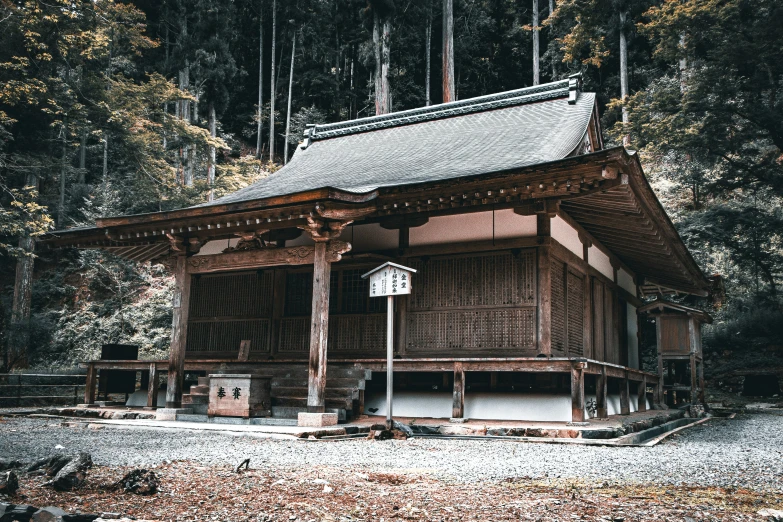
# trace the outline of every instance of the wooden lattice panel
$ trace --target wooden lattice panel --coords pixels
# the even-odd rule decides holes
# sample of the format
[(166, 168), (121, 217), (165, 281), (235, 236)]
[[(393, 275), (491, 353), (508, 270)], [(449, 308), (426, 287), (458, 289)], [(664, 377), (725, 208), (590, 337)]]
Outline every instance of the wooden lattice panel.
[(462, 351), (490, 352), (495, 351), (512, 351), (523, 356), (522, 350), (535, 348), (535, 334), (536, 316), (534, 308), (520, 309), (491, 309), (461, 310), (430, 312), (410, 312), (408, 318), (407, 349), (412, 352), (450, 352), (456, 354)]
[(534, 306), (536, 298), (535, 265), (535, 252), (530, 250), (512, 252), (497, 252), (458, 256), (444, 256), (425, 260), (415, 259), (410, 261), (411, 267), (418, 271), (414, 279), (410, 306), (411, 310), (431, 310), (458, 307)]
[(592, 278), (593, 316), (593, 358), (600, 361), (605, 361), (605, 356), (606, 350), (605, 343), (606, 339), (605, 335), (604, 304), (604, 297), (605, 285), (595, 278)]
[(584, 355), (584, 281), (582, 276), (572, 271), (568, 271), (567, 276), (567, 354), (572, 357), (580, 357)]
[(305, 353), (309, 352), (309, 345), (311, 318), (309, 317), (291, 317), (283, 318), (281, 322), (278, 351), (286, 353)]
[(329, 352), (349, 352), (376, 353), (386, 351), (386, 314), (374, 314), (372, 315), (341, 315), (330, 317), (328, 348)]
[(565, 264), (554, 258), (551, 262), (551, 285), (552, 289), (551, 298), (551, 344), (553, 354), (560, 356), (565, 355), (566, 349), (566, 299), (564, 275)]
[(269, 337), (270, 319), (251, 319), (247, 320), (195, 321), (190, 322), (188, 327), (187, 352), (238, 352), (241, 340), (251, 340), (251, 352), (265, 353), (269, 351)]
[(266, 317), (271, 316), (271, 308), (273, 288), (273, 277), (271, 271), (235, 274), (222, 274), (195, 276), (192, 281), (191, 290), (189, 318), (193, 319), (223, 317)]

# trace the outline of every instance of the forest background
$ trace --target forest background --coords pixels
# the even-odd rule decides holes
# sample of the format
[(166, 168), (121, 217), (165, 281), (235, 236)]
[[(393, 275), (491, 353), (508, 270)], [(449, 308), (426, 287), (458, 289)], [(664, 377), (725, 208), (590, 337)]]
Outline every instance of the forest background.
[(140, 344), (142, 357), (167, 357), (171, 320), (171, 280), (158, 265), (132, 263), (98, 251), (34, 251), (35, 238), (49, 230), (91, 225), (97, 217), (174, 209), (219, 197), (272, 173), (291, 156), (307, 124), (338, 121), (518, 88), (584, 73), (585, 90), (597, 92), (607, 141), (640, 151), (649, 180), (706, 275), (720, 274), (712, 302), (702, 301), (717, 317), (705, 334), (706, 349), (713, 353), (760, 354), (781, 349), (783, 310), (779, 289), (783, 273), (783, 6), (778, 0), (134, 0), (0, 0), (0, 331), (4, 343), (0, 370), (25, 366), (66, 367), (97, 356), (103, 342)]

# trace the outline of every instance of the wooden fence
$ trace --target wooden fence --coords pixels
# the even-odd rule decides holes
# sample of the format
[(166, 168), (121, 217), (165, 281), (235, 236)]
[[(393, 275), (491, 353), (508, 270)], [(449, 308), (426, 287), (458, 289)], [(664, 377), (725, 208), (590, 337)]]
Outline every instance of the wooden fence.
[(80, 403), (84, 393), (86, 376), (82, 374), (19, 374), (13, 373), (11, 374), (0, 374), (0, 407), (26, 407), (50, 405), (74, 405)]

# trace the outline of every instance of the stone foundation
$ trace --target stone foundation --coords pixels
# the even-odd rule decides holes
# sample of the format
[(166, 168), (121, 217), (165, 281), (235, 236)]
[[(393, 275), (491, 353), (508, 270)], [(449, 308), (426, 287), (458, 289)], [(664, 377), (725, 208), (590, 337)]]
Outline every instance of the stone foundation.
[(337, 425), (338, 421), (338, 416), (334, 413), (316, 413), (300, 412), (298, 415), (298, 427), (320, 427)]

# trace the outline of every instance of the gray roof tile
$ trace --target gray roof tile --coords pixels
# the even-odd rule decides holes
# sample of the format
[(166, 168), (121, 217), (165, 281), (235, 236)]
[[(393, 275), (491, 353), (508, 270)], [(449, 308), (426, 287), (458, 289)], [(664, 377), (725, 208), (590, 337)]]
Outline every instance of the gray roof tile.
[(310, 130), (310, 139), (300, 146), (287, 165), (269, 177), (210, 203), (214, 205), (261, 199), (329, 187), (355, 193), (366, 193), (378, 188), (451, 179), (518, 168), (562, 159), (575, 150), (586, 133), (595, 102), (594, 93), (581, 93), (574, 104), (568, 104), (568, 81), (484, 97), (377, 117), (318, 126)]

